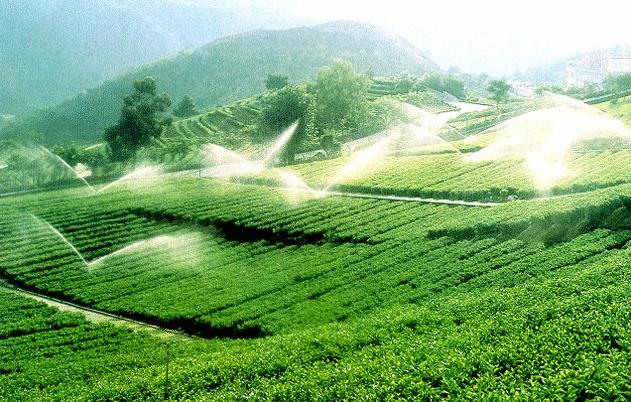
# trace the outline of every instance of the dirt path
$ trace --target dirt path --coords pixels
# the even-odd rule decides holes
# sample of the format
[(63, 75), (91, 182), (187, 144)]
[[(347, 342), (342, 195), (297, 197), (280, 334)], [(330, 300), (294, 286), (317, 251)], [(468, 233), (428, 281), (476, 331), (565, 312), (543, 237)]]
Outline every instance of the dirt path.
[(189, 339), (193, 337), (184, 333), (165, 328), (102, 311), (78, 305), (73, 303), (48, 296), (39, 294), (13, 285), (3, 280), (0, 280), (0, 290), (21, 295), (55, 308), (61, 311), (81, 314), (89, 321), (95, 323), (110, 323), (116, 325), (124, 326), (136, 330), (143, 330), (148, 331), (157, 336), (170, 338), (173, 337), (185, 338)]
[(427, 198), (404, 196), (371, 194), (367, 193), (342, 192), (336, 191), (328, 191), (324, 193), (329, 196), (347, 197), (354, 198), (362, 198), (393, 201), (412, 202), (434, 204), (453, 205), (473, 207), (492, 207), (502, 204), (500, 203), (489, 202), (467, 201), (461, 200), (441, 199)]

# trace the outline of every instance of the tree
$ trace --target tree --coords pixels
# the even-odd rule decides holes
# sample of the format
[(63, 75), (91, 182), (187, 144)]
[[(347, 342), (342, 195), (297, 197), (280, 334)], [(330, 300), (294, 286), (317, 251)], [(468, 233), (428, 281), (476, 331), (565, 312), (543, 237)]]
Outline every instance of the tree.
[(623, 73), (625, 74), (613, 75), (609, 75), (605, 80), (604, 85), (605, 83), (605, 88), (611, 91), (618, 92), (623, 92), (631, 90), (631, 73)]
[(458, 98), (463, 98), (465, 94), (464, 91), (464, 83), (460, 80), (452, 76), (442, 76), (438, 74), (431, 74), (425, 78), (422, 82), (426, 87), (440, 92), (446, 92)]
[(619, 91), (622, 91), (631, 90), (631, 73), (626, 73), (619, 75), (616, 77), (616, 81), (617, 85)]
[(422, 81), (425, 86), (431, 89), (438, 91), (443, 91), (443, 85), (441, 76), (437, 74), (431, 74), (426, 77)]
[(180, 118), (185, 118), (193, 116), (199, 114), (193, 99), (189, 95), (185, 95), (173, 111), (173, 115)]
[(400, 77), (398, 82), (397, 83), (395, 88), (398, 94), (399, 93), (406, 93), (410, 92), (413, 88), (415, 83), (413, 79), (413, 78), (406, 74), (405, 74)]
[(511, 88), (509, 84), (502, 80), (493, 80), (488, 84), (487, 90), (491, 95), (491, 99), (495, 100), (499, 106), (499, 102), (505, 102), (508, 98), (508, 93)]
[(288, 76), (282, 75), (275, 75), (271, 74), (266, 77), (265, 84), (267, 90), (276, 90), (281, 89), (289, 85), (289, 80)]
[(145, 145), (152, 139), (160, 135), (164, 125), (168, 124), (169, 119), (160, 119), (171, 103), (171, 99), (167, 94), (159, 93), (155, 80), (150, 76), (133, 82), (134, 92), (124, 98), (124, 102), (118, 122), (105, 131), (104, 138), (110, 148), (112, 159), (122, 161), (132, 158), (141, 147)]
[(293, 136), (285, 146), (283, 151), (280, 156), (281, 162), (286, 164), (294, 162), (296, 152), (297, 153), (305, 140), (308, 136), (308, 127), (310, 126), (312, 111), (312, 98), (304, 87), (288, 86), (277, 91), (266, 100), (263, 109), (261, 117), (261, 131), (266, 134), (268, 140), (275, 136), (295, 122), (299, 120), (299, 124)]
[(327, 157), (330, 158), (336, 157), (340, 155), (342, 147), (342, 145), (336, 138), (335, 134), (331, 131), (327, 131), (319, 137), (319, 144), (326, 153)]
[(458, 98), (464, 98), (465, 93), (464, 89), (465, 89), (463, 82), (453, 77), (449, 76), (443, 79), (443, 87), (444, 91)]
[(354, 130), (361, 126), (368, 109), (367, 93), (371, 82), (366, 75), (355, 72), (351, 63), (341, 60), (336, 60), (332, 66), (322, 68), (318, 73), (313, 89), (315, 101), (316, 119), (316, 124), (318, 131), (329, 130), (339, 132)]
[(403, 122), (406, 119), (406, 115), (401, 105), (401, 102), (389, 97), (381, 97), (371, 102), (369, 116), (370, 120), (376, 123), (375, 131), (387, 130), (393, 125)]

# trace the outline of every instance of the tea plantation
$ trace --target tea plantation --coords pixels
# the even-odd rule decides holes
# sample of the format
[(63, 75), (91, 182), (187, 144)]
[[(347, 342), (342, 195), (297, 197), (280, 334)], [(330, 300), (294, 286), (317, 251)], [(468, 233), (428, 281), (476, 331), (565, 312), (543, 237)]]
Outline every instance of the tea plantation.
[[(58, 311), (10, 289), (0, 290), (0, 300), (5, 312), (0, 339), (0, 395), (7, 400), (296, 400), (436, 400), (440, 399), (503, 400), (508, 398), (570, 400), (631, 398), (629, 295), (630, 287), (631, 187), (621, 170), (611, 173), (605, 160), (628, 158), (624, 151), (594, 154), (581, 155), (571, 162), (589, 171), (578, 184), (559, 184), (551, 198), (539, 198), (517, 166), (491, 161), (475, 169), (479, 177), (498, 176), (478, 183), (467, 177), (467, 167), (458, 169), (452, 154), (385, 158), (362, 177), (339, 185), (343, 191), (436, 195), (452, 198), (475, 199), (481, 195), (501, 202), (487, 208), (313, 194), (259, 183), (243, 184), (212, 179), (162, 176), (123, 183), (95, 196), (82, 187), (1, 198), (0, 272), (4, 281), (24, 290), (180, 332), (181, 336), (91, 320), (75, 313)], [(303, 164), (295, 169), (314, 183), (340, 161)], [(510, 181), (524, 199), (508, 202), (489, 196)]]

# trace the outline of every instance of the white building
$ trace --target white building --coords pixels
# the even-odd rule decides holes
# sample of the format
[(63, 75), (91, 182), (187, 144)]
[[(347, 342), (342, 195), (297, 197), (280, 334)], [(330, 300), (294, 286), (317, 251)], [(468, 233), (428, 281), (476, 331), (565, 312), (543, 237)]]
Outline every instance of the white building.
[(617, 48), (619, 49), (593, 52), (575, 58), (568, 62), (566, 68), (565, 81), (568, 86), (582, 86), (586, 84), (600, 84), (609, 74), (618, 74), (631, 72), (631, 48)]

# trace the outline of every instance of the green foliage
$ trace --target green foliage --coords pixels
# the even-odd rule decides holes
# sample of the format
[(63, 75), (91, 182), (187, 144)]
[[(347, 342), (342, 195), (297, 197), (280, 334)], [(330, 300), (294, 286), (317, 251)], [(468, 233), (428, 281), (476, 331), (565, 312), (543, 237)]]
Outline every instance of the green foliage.
[(431, 113), (442, 113), (456, 110), (453, 106), (445, 102), (433, 93), (428, 91), (416, 91), (408, 93), (396, 95), (395, 98), (400, 101), (405, 102)]
[(281, 89), (289, 85), (289, 77), (285, 75), (277, 75), (271, 74), (267, 76), (265, 82), (265, 86), (267, 90), (276, 90)]
[(453, 77), (450, 76), (443, 79), (443, 86), (445, 91), (458, 98), (464, 98), (465, 94), (465, 90), (463, 82)]
[(316, 123), (319, 130), (327, 129), (349, 131), (356, 129), (362, 125), (362, 119), (366, 114), (368, 106), (367, 93), (371, 80), (363, 74), (357, 74), (348, 61), (336, 60), (332, 66), (321, 69), (318, 73), (312, 89), (314, 94)]
[(319, 144), (329, 158), (336, 157), (340, 155), (342, 147), (341, 143), (337, 140), (337, 136), (333, 133), (329, 131), (327, 131), (320, 136), (319, 140)]
[(442, 91), (443, 90), (442, 79), (441, 75), (437, 74), (434, 73), (429, 75), (423, 79), (422, 83), (427, 87), (434, 90), (438, 91)]
[(429, 75), (422, 80), (421, 84), (427, 87), (436, 91), (442, 92), (446, 92), (458, 98), (465, 98), (465, 90), (464, 83), (460, 80), (452, 76), (446, 76), (434, 73)]
[(416, 81), (411, 77), (407, 75), (403, 75), (397, 83), (395, 88), (398, 93), (404, 93), (411, 92), (414, 88)]
[[(223, 400), (238, 399), (321, 400), (445, 398), (482, 400), (505, 399), (622, 399), (630, 396), (629, 264), (631, 185), (627, 184), (550, 199), (518, 201), (486, 209), (340, 197), (313, 198), (301, 203), (290, 202), (284, 189), (220, 182), (204, 179), (166, 178), (157, 184), (131, 183), (93, 197), (80, 197), (80, 190), (64, 190), (0, 199), (0, 273), (15, 283), (92, 307), (217, 339), (169, 337), (171, 400)], [(0, 391), (6, 400), (101, 400), (159, 400), (164, 394), (165, 338), (102, 323), (92, 323), (0, 289), (0, 345)], [(45, 219), (65, 234), (90, 262), (138, 241), (166, 235), (185, 239), (114, 255), (87, 269), (59, 238), (29, 217), (30, 212)], [(413, 164), (406, 175), (431, 174), (450, 182), (452, 166), (436, 155), (423, 157), (427, 165)], [(314, 174), (336, 165), (334, 160), (298, 166)], [(597, 158), (580, 162), (586, 167), (618, 164)], [(258, 339), (225, 339), (266, 334)], [(510, 171), (506, 165), (497, 165), (496, 171)]]
[[(162, 89), (177, 101), (187, 94), (194, 98), (198, 108), (202, 110), (256, 95), (265, 90), (264, 80), (270, 74), (286, 74), (292, 83), (300, 84), (312, 79), (316, 72), (336, 57), (347, 59), (361, 72), (372, 68), (377, 75), (390, 75), (406, 71), (418, 75), (439, 69), (434, 63), (412, 47), (402, 47), (399, 42), (368, 25), (346, 22), (337, 22), (311, 27), (270, 32), (255, 32), (231, 37), (218, 42), (213, 42), (194, 51), (181, 53), (177, 56), (135, 69), (75, 96), (45, 112), (39, 113), (26, 119), (29, 126), (53, 144), (74, 142), (88, 144), (98, 140), (105, 129), (115, 123), (119, 117), (120, 105), (128, 91), (129, 83), (147, 76), (154, 77)], [(56, 117), (53, 121), (48, 117), (51, 113)]]
[(496, 101), (498, 105), (502, 102), (506, 102), (508, 99), (508, 94), (511, 88), (509, 84), (502, 80), (492, 80), (486, 89), (491, 95), (491, 99)]
[(311, 125), (313, 109), (313, 101), (312, 97), (304, 87), (292, 86), (288, 86), (275, 92), (265, 101), (262, 112), (261, 119), (261, 126), (269, 139), (273, 138), (294, 123), (299, 123), (295, 133), (286, 145), (280, 157), (282, 163), (292, 163), (296, 154), (309, 134), (308, 129)]
[(375, 100), (370, 103), (369, 110), (370, 118), (367, 120), (374, 120), (379, 124), (373, 129), (376, 132), (387, 129), (401, 123), (406, 119), (406, 115), (400, 104), (400, 102), (390, 97), (383, 97)]
[(104, 139), (109, 145), (114, 160), (123, 161), (132, 158), (140, 148), (148, 144), (151, 139), (159, 136), (167, 120), (159, 120), (161, 114), (165, 112), (172, 102), (168, 95), (159, 93), (155, 80), (151, 77), (146, 77), (134, 82), (134, 93), (125, 97), (121, 115), (117, 124), (107, 129), (104, 135)]
[(631, 73), (622, 73), (624, 74), (611, 75), (606, 78), (604, 84), (605, 88), (611, 91), (618, 92), (622, 92), (631, 91)]
[[(385, 194), (426, 198), (503, 202), (516, 195), (519, 199), (532, 199), (539, 195), (539, 189), (526, 162), (522, 160), (512, 160), (496, 161), (491, 164), (481, 163), (462, 164), (460, 155), (454, 152), (453, 148), (443, 145), (428, 146), (416, 152), (411, 151), (379, 158), (356, 174), (345, 179), (338, 184), (338, 188), (343, 191), (376, 194)], [(631, 151), (603, 150), (599, 152), (575, 153), (567, 158), (567, 169), (571, 171), (582, 170), (583, 175), (562, 178), (547, 189), (550, 194), (559, 195), (600, 189), (624, 183), (631, 183), (631, 176), (625, 167), (631, 162)], [(318, 188), (326, 185), (349, 160), (342, 159), (336, 162), (319, 162), (313, 165), (299, 165), (291, 170), (313, 187)]]
[[(498, 105), (494, 108), (490, 108), (480, 111), (461, 114), (457, 118), (450, 120), (449, 124), (458, 130), (459, 135), (453, 132), (445, 134), (445, 132), (441, 133), (441, 136), (452, 141), (462, 139), (462, 135), (469, 136), (481, 133), (485, 130), (510, 119), (531, 111), (537, 110), (551, 105), (546, 99), (538, 98), (528, 101), (513, 101)], [(475, 145), (479, 147), (491, 144), (483, 141)], [(466, 144), (456, 143), (456, 147), (465, 146), (461, 150), (466, 150)]]
[(604, 84), (608, 89), (616, 91), (622, 91), (626, 90), (631, 89), (631, 73), (623, 73), (625, 74), (610, 75), (607, 77)]
[(180, 118), (185, 118), (193, 116), (199, 114), (199, 113), (195, 105), (194, 100), (190, 96), (186, 95), (182, 99), (178, 104), (174, 110), (173, 115)]

